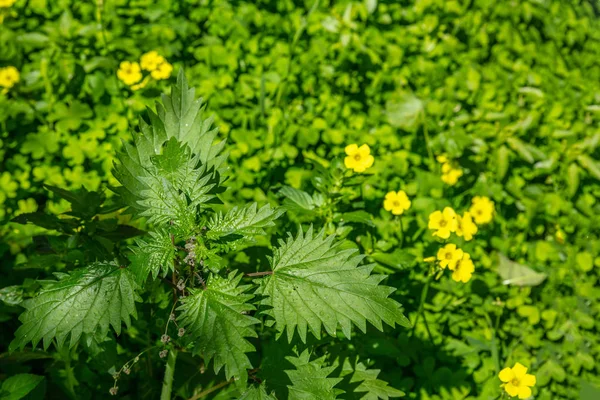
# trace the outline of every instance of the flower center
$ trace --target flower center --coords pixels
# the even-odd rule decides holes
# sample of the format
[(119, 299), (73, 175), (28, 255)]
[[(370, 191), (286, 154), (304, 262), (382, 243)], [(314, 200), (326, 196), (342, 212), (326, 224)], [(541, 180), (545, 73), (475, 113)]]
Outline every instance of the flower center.
[(441, 221), (440, 219), (439, 226), (441, 227), (445, 227), (447, 225), (447, 221), (443, 219)]
[(512, 385), (513, 385), (517, 387), (521, 386), (520, 385), (520, 380), (516, 378), (515, 378), (511, 381)]
[(445, 257), (447, 260), (451, 260), (453, 257), (453, 253), (451, 252), (447, 252), (445, 256)]
[(483, 213), (483, 211), (481, 210), (477, 210), (476, 213), (478, 215), (482, 215)]
[(356, 154), (355, 153), (354, 158), (356, 161), (360, 161), (361, 160), (361, 156), (360, 154)]
[(393, 207), (400, 207), (400, 202), (398, 201), (394, 201), (393, 203)]

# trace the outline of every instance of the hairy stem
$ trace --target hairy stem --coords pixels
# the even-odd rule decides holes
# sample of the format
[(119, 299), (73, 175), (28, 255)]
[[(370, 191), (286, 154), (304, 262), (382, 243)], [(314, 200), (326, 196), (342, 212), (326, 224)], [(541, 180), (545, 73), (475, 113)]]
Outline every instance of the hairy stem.
[(245, 276), (252, 277), (259, 276), (272, 275), (273, 273), (273, 271), (261, 271), (263, 272), (246, 273)]
[(171, 400), (171, 393), (173, 384), (173, 380), (177, 355), (177, 350), (171, 349), (169, 352), (167, 362), (165, 369), (165, 373), (162, 387), (160, 400)]

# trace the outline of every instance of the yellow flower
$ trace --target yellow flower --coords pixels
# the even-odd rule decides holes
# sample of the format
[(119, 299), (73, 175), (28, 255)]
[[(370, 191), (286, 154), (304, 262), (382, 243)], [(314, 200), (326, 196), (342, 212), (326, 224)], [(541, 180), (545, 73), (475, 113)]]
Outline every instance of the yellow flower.
[(20, 78), (20, 74), (18, 70), (13, 66), (9, 66), (4, 68), (0, 68), (0, 86), (7, 88), (11, 88), (18, 82)]
[(355, 144), (352, 144), (345, 147), (345, 152), (347, 155), (344, 160), (344, 163), (346, 167), (360, 173), (364, 171), (372, 166), (374, 162), (374, 157), (370, 153), (370, 149), (368, 145), (364, 144), (359, 147)]
[(173, 66), (169, 63), (165, 61), (157, 66), (156, 69), (151, 72), (151, 76), (156, 80), (167, 79), (170, 77), (173, 70)]
[(142, 69), (149, 71), (153, 71), (157, 69), (159, 65), (166, 62), (165, 58), (157, 53), (156, 51), (151, 51), (142, 55), (140, 59), (140, 64)]
[(475, 196), (472, 200), (472, 205), (469, 210), (469, 211), (473, 216), (477, 224), (485, 224), (491, 222), (493, 216), (494, 210), (494, 202), (487, 197), (483, 196)]
[(451, 207), (447, 207), (442, 211), (436, 211), (430, 214), (428, 224), (428, 228), (436, 230), (432, 235), (437, 236), (443, 239), (449, 239), (451, 232), (455, 232), (457, 227), (456, 213)]
[(145, 76), (147, 77), (145, 78), (140, 82), (131, 86), (130, 88), (132, 91), (136, 91), (143, 88), (148, 85), (149, 80), (149, 76)]
[(386, 194), (384, 201), (384, 209), (387, 211), (391, 211), (395, 215), (401, 215), (404, 211), (409, 209), (411, 205), (411, 202), (404, 191), (401, 190), (397, 192), (391, 191)]
[(470, 280), (474, 271), (474, 264), (471, 259), (469, 254), (465, 252), (462, 257), (458, 262), (452, 274), (452, 279), (457, 282), (461, 282), (466, 283)]
[(0, 0), (0, 8), (7, 8), (12, 6), (16, 1), (17, 0)]
[(459, 178), (463, 175), (463, 173), (462, 169), (454, 168), (452, 167), (448, 164), (444, 164), (444, 166), (448, 165), (448, 168), (446, 168), (447, 172), (442, 174), (441, 178), (443, 182), (451, 186), (453, 186), (457, 183)]
[(560, 228), (556, 231), (555, 236), (555, 237), (558, 243), (563, 244), (565, 243), (565, 240), (566, 236), (564, 232)]
[(528, 399), (532, 394), (531, 387), (535, 386), (536, 382), (536, 376), (527, 373), (527, 368), (521, 364), (517, 362), (513, 368), (506, 368), (499, 372), (499, 379), (503, 382), (502, 386), (510, 397), (518, 396), (519, 399)]
[(436, 261), (436, 257), (434, 256), (429, 256), (431, 257), (427, 257), (423, 259), (423, 262), (432, 263)]
[(436, 159), (439, 163), (447, 163), (448, 161), (448, 157), (444, 154), (437, 156)]
[(477, 225), (473, 221), (471, 214), (469, 212), (465, 212), (462, 217), (458, 215), (456, 216), (457, 220), (457, 225), (456, 234), (460, 237), (464, 237), (464, 239), (468, 241), (472, 240), (473, 236), (478, 230)]
[(451, 270), (454, 270), (456, 268), (457, 264), (463, 257), (463, 250), (457, 248), (456, 244), (446, 244), (444, 247), (439, 249), (437, 255), (437, 259), (439, 260), (439, 264), (442, 269), (447, 267)]
[(142, 75), (140, 65), (136, 62), (122, 61), (120, 67), (117, 73), (118, 78), (126, 84), (131, 86), (138, 82), (142, 79)]

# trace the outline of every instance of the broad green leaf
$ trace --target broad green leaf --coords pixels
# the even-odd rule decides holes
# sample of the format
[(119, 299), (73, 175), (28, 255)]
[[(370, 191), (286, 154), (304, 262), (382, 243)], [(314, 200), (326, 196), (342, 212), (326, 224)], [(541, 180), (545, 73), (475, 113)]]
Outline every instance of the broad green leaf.
[(534, 163), (535, 159), (530, 150), (523, 141), (515, 137), (509, 137), (506, 142), (509, 146), (524, 160), (529, 163)]
[(377, 378), (381, 370), (373, 369), (369, 369), (361, 362), (352, 363), (347, 357), (343, 363), (340, 376), (351, 375), (349, 382), (352, 384), (360, 383), (349, 393), (347, 392), (343, 397), (348, 399), (373, 400), (403, 397), (405, 393), (392, 387), (386, 382)]
[(274, 396), (268, 393), (266, 389), (264, 382), (261, 386), (252, 386), (241, 395), (238, 400), (278, 400)]
[(313, 199), (307, 192), (288, 186), (285, 186), (280, 189), (279, 193), (283, 194), (286, 198), (284, 201), (284, 206), (290, 210), (297, 211), (302, 211), (313, 210), (315, 206)]
[(344, 213), (336, 219), (340, 222), (361, 223), (372, 227), (376, 227), (373, 221), (372, 215), (367, 212), (362, 210), (355, 211)]
[(59, 218), (55, 215), (43, 213), (44, 212), (36, 212), (22, 214), (12, 219), (11, 222), (15, 222), (21, 224), (31, 223), (37, 226), (50, 230), (56, 230), (65, 233), (71, 233), (79, 224), (75, 219), (71, 218), (66, 219), (64, 218)]
[(214, 239), (231, 235), (238, 235), (246, 237), (265, 234), (264, 228), (275, 226), (274, 220), (283, 214), (283, 210), (273, 209), (268, 203), (259, 209), (256, 203), (251, 204), (241, 208), (235, 207), (225, 214), (219, 213), (214, 216), (208, 223), (208, 237)]
[(310, 362), (309, 350), (305, 350), (302, 354), (297, 357), (286, 357), (297, 369), (285, 371), (293, 385), (288, 385), (290, 400), (310, 400), (314, 399), (325, 400), (332, 400), (337, 399), (339, 394), (343, 393), (343, 390), (334, 388), (343, 378), (327, 378), (335, 370), (336, 366), (323, 367), (325, 356)]
[(498, 272), (503, 280), (503, 284), (507, 285), (524, 286), (536, 286), (542, 283), (546, 279), (547, 274), (534, 271), (534, 270), (528, 267), (510, 260), (502, 254), (498, 252)]
[(252, 325), (259, 323), (260, 321), (246, 314), (256, 308), (248, 302), (255, 296), (244, 293), (251, 287), (248, 285), (238, 286), (242, 276), (234, 271), (227, 278), (223, 278), (218, 275), (211, 275), (206, 284), (206, 289), (190, 289), (191, 294), (182, 300), (182, 304), (178, 309), (181, 313), (179, 320), (194, 341), (194, 350), (202, 355), (207, 363), (214, 358), (214, 369), (217, 374), (224, 365), (227, 380), (233, 377), (239, 378), (239, 383), (246, 383), (248, 375), (247, 370), (253, 367), (245, 353), (255, 351), (254, 346), (245, 338), (250, 337), (258, 337)]
[(0, 400), (19, 400), (26, 396), (36, 388), (44, 379), (45, 377), (31, 374), (20, 374), (9, 377), (5, 380), (0, 388)]
[(502, 145), (497, 150), (497, 176), (499, 180), (502, 180), (505, 176), (508, 170), (509, 165), (509, 161), (510, 151), (506, 146)]
[(10, 346), (11, 350), (24, 347), (30, 341), (35, 348), (42, 339), (44, 349), (47, 349), (54, 339), (60, 348), (70, 335), (69, 347), (73, 347), (83, 334), (106, 336), (110, 326), (120, 335), (122, 322), (129, 326), (131, 322), (130, 316), (137, 318), (135, 301), (139, 299), (135, 291), (136, 287), (133, 277), (128, 269), (119, 267), (116, 263), (95, 263), (87, 267), (77, 269), (67, 274), (63, 273), (59, 275), (59, 280), (45, 283), (44, 288), (37, 297), (24, 301), (21, 305), (27, 309), (19, 318), (22, 324), (15, 333), (15, 338)]
[(390, 287), (378, 285), (386, 276), (370, 274), (375, 264), (358, 266), (364, 256), (354, 254), (356, 249), (341, 249), (342, 242), (334, 243), (334, 236), (325, 237), (323, 231), (314, 235), (312, 226), (305, 234), (301, 229), (296, 238), (289, 237), (287, 241), (280, 240), (279, 247), (275, 249), (271, 262), (273, 274), (262, 279), (258, 293), (264, 295), (261, 304), (269, 308), (262, 312), (274, 318), (279, 335), (287, 328), (287, 337), (290, 342), (297, 327), (301, 340), (306, 341), (307, 327), (317, 338), (321, 338), (321, 329), (323, 325), (328, 334), (335, 335), (338, 325), (347, 337), (351, 336), (352, 323), (358, 326), (365, 333), (367, 320), (379, 330), (383, 330), (382, 321), (393, 327), (397, 324), (410, 327), (410, 323), (402, 313), (401, 305), (388, 297), (395, 289)]
[(150, 237), (137, 239), (135, 240), (136, 246), (130, 248), (132, 252), (130, 269), (138, 284), (143, 284), (146, 280), (150, 272), (154, 280), (162, 272), (163, 276), (174, 269), (174, 261), (176, 249), (173, 245), (170, 234), (164, 230), (157, 230), (159, 231), (149, 233)]
[(424, 109), (422, 101), (414, 95), (410, 93), (404, 93), (397, 99), (386, 102), (386, 114), (389, 124), (396, 128), (400, 128), (407, 131), (414, 131), (420, 124)]

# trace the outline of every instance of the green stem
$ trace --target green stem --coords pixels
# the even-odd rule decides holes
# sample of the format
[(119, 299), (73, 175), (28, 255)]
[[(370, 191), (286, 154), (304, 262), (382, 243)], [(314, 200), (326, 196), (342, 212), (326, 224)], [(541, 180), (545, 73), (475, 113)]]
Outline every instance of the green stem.
[(489, 326), (492, 332), (491, 351), (495, 369), (496, 375), (500, 372), (500, 366), (499, 357), (498, 344), (496, 336), (496, 329), (492, 323), (491, 319), (488, 313), (484, 311), (484, 315)]
[(160, 400), (170, 400), (173, 383), (173, 378), (175, 369), (175, 365), (177, 356), (177, 351), (174, 349), (170, 349), (169, 351), (162, 388)]
[(404, 236), (405, 236), (404, 232), (403, 223), (401, 215), (397, 216), (397, 218), (399, 224), (400, 231), (399, 248), (402, 248), (404, 243)]
[(426, 299), (433, 274), (430, 273), (427, 277), (426, 281), (422, 289), (421, 295), (420, 298), (420, 302), (417, 315), (413, 324), (412, 332), (411, 335), (414, 335), (416, 327), (420, 317), (422, 313), (423, 315), (425, 302)]
[(430, 146), (431, 141), (429, 135), (426, 122), (425, 114), (423, 111), (421, 114), (421, 118), (423, 126), (423, 131), (424, 135), (428, 154), (431, 164), (432, 168), (435, 164), (436, 165), (434, 156), (431, 149), (431, 144)]

